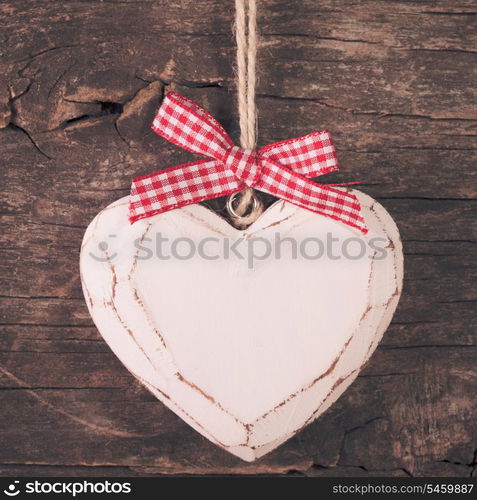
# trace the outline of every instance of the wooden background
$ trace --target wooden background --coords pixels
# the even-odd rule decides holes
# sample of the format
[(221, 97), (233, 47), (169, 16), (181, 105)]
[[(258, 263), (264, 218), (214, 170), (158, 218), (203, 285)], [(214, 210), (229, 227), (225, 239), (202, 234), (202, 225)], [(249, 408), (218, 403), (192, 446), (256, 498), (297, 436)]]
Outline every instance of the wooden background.
[(406, 271), (404, 293), (393, 322), (373, 358), (346, 394), (321, 418), (277, 450), (249, 465), (210, 444), (138, 385), (109, 350), (91, 322), (81, 292), (78, 268), (79, 246), (86, 226), (102, 207), (127, 194), (131, 177), (189, 160), (192, 156), (152, 134), (148, 126), (165, 90), (173, 88), (197, 100), (221, 120), (233, 136), (237, 137), (233, 73), (232, 0), (66, 1), (2, 0), (0, 81), (1, 231), (0, 444), (0, 475), (115, 475), (251, 473), (339, 476), (365, 475), (466, 476), (476, 473), (476, 249), (475, 102), (471, 93), (475, 66), (476, 3), (468, 0), (405, 1), (379, 0), (260, 0), (260, 35), (258, 99), (260, 143), (265, 144), (327, 127), (333, 132), (341, 164), (340, 180), (362, 180), (362, 190), (379, 200), (396, 219), (404, 241)]

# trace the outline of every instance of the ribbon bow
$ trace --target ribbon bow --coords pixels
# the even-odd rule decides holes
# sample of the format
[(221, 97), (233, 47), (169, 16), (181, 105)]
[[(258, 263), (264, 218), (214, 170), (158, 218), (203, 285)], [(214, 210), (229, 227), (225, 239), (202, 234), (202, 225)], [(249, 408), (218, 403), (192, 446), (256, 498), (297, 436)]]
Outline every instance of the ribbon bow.
[(131, 223), (143, 218), (208, 199), (231, 194), (248, 186), (270, 194), (300, 207), (336, 220), (361, 231), (367, 233), (359, 202), (353, 194), (329, 186), (316, 183), (307, 178), (322, 175), (338, 169), (336, 154), (329, 132), (325, 130), (312, 133), (302, 137), (271, 144), (258, 151), (237, 147), (220, 124), (208, 113), (192, 101), (177, 93), (169, 92), (165, 98), (152, 124), (152, 129), (167, 140), (189, 151), (207, 157), (203, 160), (176, 166), (133, 179), (130, 197), (129, 214)]

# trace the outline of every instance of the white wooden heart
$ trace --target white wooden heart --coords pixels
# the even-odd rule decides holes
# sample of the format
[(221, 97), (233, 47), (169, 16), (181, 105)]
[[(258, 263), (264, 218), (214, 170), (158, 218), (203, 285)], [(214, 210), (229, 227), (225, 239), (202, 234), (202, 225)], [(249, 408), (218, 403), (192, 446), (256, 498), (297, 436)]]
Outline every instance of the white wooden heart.
[[(246, 461), (252, 461), (275, 448), (324, 412), (354, 380), (377, 346), (394, 313), (401, 292), (403, 268), (402, 248), (397, 228), (389, 215), (374, 199), (353, 189), (360, 202), (369, 233), (365, 236), (341, 223), (296, 207), (283, 201), (276, 202), (248, 229), (240, 231), (203, 206), (193, 205), (141, 220), (130, 226), (128, 220), (128, 197), (118, 200), (98, 214), (85, 233), (80, 259), (83, 289), (91, 315), (103, 337), (128, 370), (168, 407), (204, 436)], [(273, 248), (270, 256), (250, 260), (248, 251), (260, 256), (269, 248)], [(323, 243), (324, 253), (318, 258), (320, 245), (317, 238)]]

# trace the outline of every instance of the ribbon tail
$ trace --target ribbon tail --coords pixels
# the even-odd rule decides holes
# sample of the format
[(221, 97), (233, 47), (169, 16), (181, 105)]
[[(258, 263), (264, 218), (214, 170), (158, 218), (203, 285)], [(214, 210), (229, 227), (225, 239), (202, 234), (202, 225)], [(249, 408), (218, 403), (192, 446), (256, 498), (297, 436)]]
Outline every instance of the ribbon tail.
[(306, 177), (315, 177), (339, 170), (336, 152), (329, 130), (322, 130), (300, 137), (271, 144), (265, 147), (259, 151), (260, 156), (271, 160), (289, 168), (294, 171)]
[(355, 195), (329, 186), (316, 183), (297, 173), (274, 162), (263, 159), (262, 175), (254, 187), (300, 207), (333, 219), (345, 224), (366, 234), (368, 230), (363, 217), (360, 203)]
[(184, 206), (197, 203), (205, 200), (231, 194), (244, 188), (245, 184), (236, 178), (234, 174), (226, 169), (222, 162), (215, 160), (205, 160), (197, 162), (184, 164), (158, 171), (151, 174), (133, 179), (129, 199), (129, 219), (132, 224), (141, 219)]
[(158, 135), (163, 137), (172, 143), (188, 151), (211, 158), (221, 158), (228, 149), (233, 146), (233, 142), (221, 125), (207, 112), (191, 100), (175, 92), (171, 92), (166, 95), (155, 117), (151, 127)]

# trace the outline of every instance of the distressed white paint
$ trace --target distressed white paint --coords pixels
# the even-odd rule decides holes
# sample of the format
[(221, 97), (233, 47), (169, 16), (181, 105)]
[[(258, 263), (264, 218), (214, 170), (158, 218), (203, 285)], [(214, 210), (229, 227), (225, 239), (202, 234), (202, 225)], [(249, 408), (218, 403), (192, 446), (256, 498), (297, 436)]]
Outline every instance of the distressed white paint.
[[(282, 201), (275, 202), (248, 230), (238, 231), (217, 215), (200, 205), (194, 205), (129, 224), (127, 220), (127, 197), (113, 203), (96, 217), (86, 231), (81, 254), (81, 269), (84, 292), (92, 316), (103, 337), (126, 367), (166, 405), (207, 438), (247, 461), (252, 461), (276, 447), (326, 410), (352, 382), (376, 347), (391, 319), (399, 298), (402, 282), (402, 248), (397, 228), (389, 215), (375, 200), (353, 189), (362, 204), (365, 219), (370, 231), (366, 236), (331, 219), (313, 214)], [(157, 256), (155, 242), (158, 233), (164, 239), (162, 256), (167, 258), (171, 243), (179, 238), (189, 238), (176, 245), (182, 256), (207, 238), (204, 249), (209, 258), (223, 253), (224, 238), (231, 245), (239, 239), (237, 250), (245, 259), (231, 253), (229, 258), (205, 259), (196, 253), (191, 259), (162, 259)], [(275, 253), (265, 259), (257, 259), (251, 268), (246, 251), (252, 247), (260, 255), (268, 241), (271, 249), (277, 249), (277, 237), (294, 238), (299, 248), (295, 258), (290, 240), (282, 240), (280, 257)], [(327, 234), (334, 238), (333, 252), (318, 259), (305, 258), (299, 247), (301, 243), (309, 256), (318, 250), (317, 242), (306, 238), (318, 238), (326, 244)], [(366, 248), (366, 255), (359, 259), (346, 259), (340, 248), (348, 238), (348, 252), (355, 255), (360, 244)], [(375, 237), (374, 244), (386, 250), (386, 257), (378, 259), (369, 243)], [(154, 255), (146, 260), (146, 249)]]

